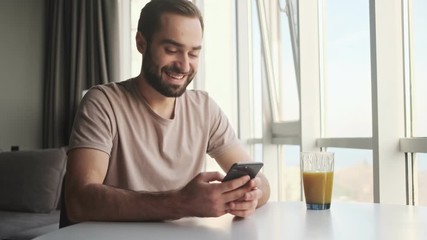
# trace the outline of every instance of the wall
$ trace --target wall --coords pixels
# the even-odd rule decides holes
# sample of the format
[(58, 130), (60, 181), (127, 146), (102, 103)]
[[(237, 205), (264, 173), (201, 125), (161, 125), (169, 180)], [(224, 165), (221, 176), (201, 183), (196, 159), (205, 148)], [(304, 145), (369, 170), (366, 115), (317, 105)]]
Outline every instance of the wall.
[(11, 145), (19, 145), (21, 150), (41, 148), (42, 134), (42, 104), (44, 53), (44, 30), (45, 0), (1, 0), (0, 3), (0, 149), (5, 150), (10, 150)]

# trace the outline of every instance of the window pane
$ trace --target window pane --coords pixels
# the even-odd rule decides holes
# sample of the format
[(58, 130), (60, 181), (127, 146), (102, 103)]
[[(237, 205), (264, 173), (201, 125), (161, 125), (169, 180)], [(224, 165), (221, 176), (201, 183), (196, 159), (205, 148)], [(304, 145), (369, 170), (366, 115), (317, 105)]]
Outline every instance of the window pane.
[(326, 137), (372, 137), (371, 106), (370, 55), (369, 8), (369, 1), (337, 0), (326, 0), (325, 10), (324, 39), (325, 44), (324, 59), (324, 91), (325, 99), (324, 97), (325, 131)]
[[(372, 150), (362, 150), (335, 148), (328, 148), (328, 151), (335, 153), (335, 167), (334, 174), (333, 201), (338, 201), (373, 202), (373, 175), (372, 154)], [(301, 196), (300, 161), (300, 150), (299, 146), (293, 146), (281, 145), (282, 161), (279, 165), (280, 167), (279, 173), (280, 177), (279, 192), (281, 200), (292, 201), (297, 201), (301, 200)]]
[(413, 111), (413, 125), (414, 123), (413, 131), (415, 137), (427, 137), (427, 96), (426, 92), (427, 88), (427, 28), (424, 26), (427, 21), (427, 0), (413, 0), (413, 32), (412, 30), (413, 38), (413, 53), (412, 51), (413, 59), (413, 98), (414, 102)]
[[(281, 81), (279, 85), (279, 92), (278, 96), (279, 100), (279, 115), (280, 121), (292, 121), (299, 120), (299, 100), (297, 84), (292, 47), (291, 36), (291, 30), (289, 27), (289, 21), (288, 14), (283, 12), (280, 16), (281, 36), (282, 67), (280, 69), (281, 75)], [(285, 3), (280, 3), (284, 6), (285, 6)]]
[[(204, 65), (202, 66), (203, 62), (199, 62), (199, 72), (198, 77), (204, 88), (209, 94), (218, 104), (227, 116), (236, 131), (238, 127), (237, 105), (238, 101), (236, 91), (237, 82), (236, 75), (236, 40), (235, 9), (233, 1), (225, 0), (218, 0), (214, 1), (203, 1), (203, 13), (205, 29), (204, 34), (203, 51), (205, 59)], [(204, 70), (204, 75), (200, 75), (202, 70)]]
[(262, 105), (263, 101), (262, 89), (263, 67), (262, 56), (261, 35), (258, 15), (257, 8), (256, 0), (253, 0), (251, 5), (252, 9), (252, 37), (253, 43), (251, 51), (253, 55), (252, 58), (253, 89), (253, 104), (254, 138), (262, 138), (262, 128), (263, 130), (262, 121), (263, 116)]
[(346, 201), (369, 202), (373, 202), (373, 168), (372, 151), (370, 150), (347, 149), (335, 148), (328, 148), (328, 151), (335, 153), (334, 185), (333, 188), (333, 201)]
[(141, 10), (150, 0), (131, 0), (131, 39), (131, 47), (130, 45), (131, 51), (131, 76), (138, 76), (140, 72), (142, 60), (142, 56), (141, 55), (138, 51), (136, 47), (136, 43), (135, 38), (137, 31), (138, 22)]
[(282, 158), (281, 163), (279, 163), (280, 168), (279, 171), (280, 180), (279, 187), (280, 188), (279, 193), (280, 194), (279, 199), (289, 201), (301, 201), (301, 188), (300, 165), (300, 146), (283, 145), (280, 150), (282, 154), (281, 157)]
[(427, 206), (427, 154), (416, 154), (417, 161), (418, 167), (417, 165), (418, 171), (418, 191), (419, 204), (422, 205)]

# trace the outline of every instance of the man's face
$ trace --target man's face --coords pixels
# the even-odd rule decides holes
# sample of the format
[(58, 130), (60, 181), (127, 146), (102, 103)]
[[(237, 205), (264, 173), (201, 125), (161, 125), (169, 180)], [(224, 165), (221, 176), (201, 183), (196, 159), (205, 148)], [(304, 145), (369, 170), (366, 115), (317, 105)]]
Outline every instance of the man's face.
[(167, 13), (162, 15), (162, 26), (160, 30), (152, 36), (151, 42), (147, 43), (146, 49), (143, 60), (142, 69), (146, 80), (153, 88), (166, 97), (180, 97), (185, 91), (187, 86), (190, 84), (196, 73), (198, 64), (198, 59), (201, 48), (202, 36), (202, 30), (198, 18), (191, 18)]

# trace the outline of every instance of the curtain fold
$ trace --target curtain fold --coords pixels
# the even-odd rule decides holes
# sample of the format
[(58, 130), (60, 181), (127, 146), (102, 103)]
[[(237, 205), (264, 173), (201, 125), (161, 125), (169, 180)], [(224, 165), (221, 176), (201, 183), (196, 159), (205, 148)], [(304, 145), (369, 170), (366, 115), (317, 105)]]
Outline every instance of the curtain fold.
[(68, 145), (69, 138), (75, 114), (82, 95), (82, 91), (98, 84), (103, 84), (108, 82), (119, 81), (119, 28), (118, 17), (119, 5), (118, 0), (47, 0), (46, 39), (46, 48), (45, 75), (43, 99), (43, 148), (59, 147)]

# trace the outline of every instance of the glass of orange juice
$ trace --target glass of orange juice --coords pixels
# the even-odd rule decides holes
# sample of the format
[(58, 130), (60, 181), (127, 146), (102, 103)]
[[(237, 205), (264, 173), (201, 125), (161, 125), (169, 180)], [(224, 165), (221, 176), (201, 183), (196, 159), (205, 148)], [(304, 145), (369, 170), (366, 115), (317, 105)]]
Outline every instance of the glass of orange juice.
[(304, 189), (304, 193), (307, 209), (312, 210), (325, 210), (330, 208), (332, 195), (333, 183), (334, 161), (334, 153), (330, 152), (301, 152), (301, 166), (302, 178)]

